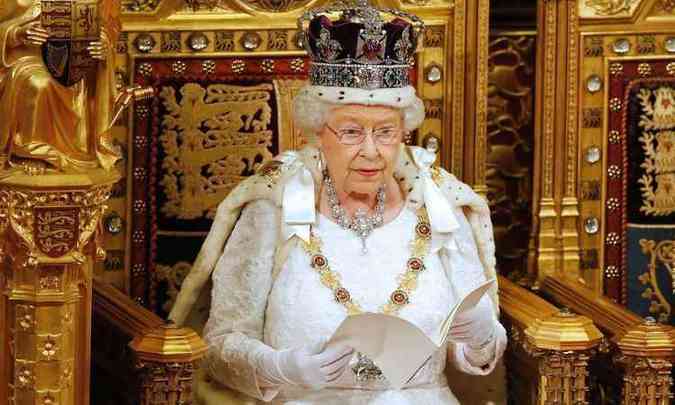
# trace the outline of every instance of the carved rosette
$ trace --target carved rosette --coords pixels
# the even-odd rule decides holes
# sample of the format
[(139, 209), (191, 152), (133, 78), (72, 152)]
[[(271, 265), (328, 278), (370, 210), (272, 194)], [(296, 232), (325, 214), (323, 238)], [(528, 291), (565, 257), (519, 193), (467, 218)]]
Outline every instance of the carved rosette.
[(10, 350), (0, 366), (7, 371), (8, 381), (0, 381), (0, 394), (13, 399), (16, 404), (31, 403), (69, 405), (84, 403), (89, 394), (88, 380), (89, 360), (87, 353), (90, 339), (91, 289), (90, 280), (96, 253), (95, 237), (112, 185), (117, 179), (116, 173), (94, 172), (86, 175), (61, 175), (31, 176), (23, 174), (11, 174), (0, 180), (0, 266), (0, 288), (2, 292), (0, 307), (4, 312), (0, 317), (0, 333), (4, 334), (0, 341), (8, 342)]

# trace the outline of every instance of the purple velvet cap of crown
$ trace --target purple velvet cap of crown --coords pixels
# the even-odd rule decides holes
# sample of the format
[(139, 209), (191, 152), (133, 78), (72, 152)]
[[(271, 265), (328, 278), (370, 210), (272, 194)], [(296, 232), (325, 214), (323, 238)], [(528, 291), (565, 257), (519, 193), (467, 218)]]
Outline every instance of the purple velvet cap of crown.
[(378, 32), (369, 32), (363, 23), (345, 20), (331, 21), (325, 14), (311, 20), (307, 34), (308, 45), (311, 51), (313, 62), (325, 63), (342, 62), (348, 61), (352, 63), (375, 64), (408, 64), (412, 61), (417, 44), (417, 38), (410, 23), (398, 17), (383, 24)]
[[(299, 25), (305, 32), (305, 47), (311, 58), (309, 77), (311, 84), (317, 86), (367, 89), (367, 90), (401, 88), (410, 86), (409, 70), (413, 62), (423, 24), (418, 17), (398, 10), (386, 9), (377, 9), (367, 4), (366, 0), (357, 0), (354, 5), (336, 4), (323, 9), (310, 10), (300, 18)], [(303, 27), (303, 22), (307, 22), (307, 28)]]

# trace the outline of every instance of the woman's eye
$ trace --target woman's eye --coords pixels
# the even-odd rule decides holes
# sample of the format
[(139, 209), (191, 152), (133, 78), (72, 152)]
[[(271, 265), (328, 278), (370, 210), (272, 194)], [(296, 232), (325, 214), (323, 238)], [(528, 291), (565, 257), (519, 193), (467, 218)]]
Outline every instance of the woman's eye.
[(392, 129), (381, 129), (383, 130), (378, 130), (374, 132), (375, 136), (382, 137), (387, 137), (392, 136), (396, 134), (396, 131)]
[(351, 136), (353, 137), (360, 136), (361, 132), (360, 130), (352, 129), (347, 129), (343, 130), (343, 135), (346, 136)]

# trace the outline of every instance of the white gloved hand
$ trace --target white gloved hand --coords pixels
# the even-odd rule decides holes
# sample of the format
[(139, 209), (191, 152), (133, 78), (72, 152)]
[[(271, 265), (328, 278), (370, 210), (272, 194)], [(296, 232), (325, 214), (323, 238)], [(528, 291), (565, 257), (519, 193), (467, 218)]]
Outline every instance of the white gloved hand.
[(299, 348), (278, 351), (273, 349), (264, 351), (259, 358), (258, 370), (264, 380), (272, 384), (281, 385), (292, 385), (318, 389), (337, 379), (344, 371), (354, 352), (353, 348), (342, 345), (337, 345), (323, 349), (324, 342), (319, 342)]
[(484, 296), (479, 303), (473, 308), (463, 313), (458, 314), (451, 325), (449, 333), (449, 339), (454, 342), (466, 344), (470, 348), (474, 350), (478, 350), (483, 348), (494, 339), (496, 322), (491, 305), (488, 298)]

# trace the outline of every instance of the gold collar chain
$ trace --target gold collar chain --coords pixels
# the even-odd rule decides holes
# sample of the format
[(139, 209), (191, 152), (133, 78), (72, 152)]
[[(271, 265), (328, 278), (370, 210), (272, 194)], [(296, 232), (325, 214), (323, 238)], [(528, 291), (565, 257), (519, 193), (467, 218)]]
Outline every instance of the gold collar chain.
[[(431, 230), (427, 210), (423, 207), (417, 211), (417, 223), (415, 229), (415, 238), (411, 245), (411, 256), (406, 264), (406, 270), (398, 277), (399, 283), (396, 289), (390, 294), (389, 301), (381, 307), (381, 312), (390, 315), (396, 315), (406, 305), (410, 302), (410, 296), (417, 287), (417, 279), (419, 274), (425, 270), (424, 259), (428, 252), (431, 238)], [(341, 283), (339, 274), (335, 273), (329, 266), (328, 260), (321, 250), (322, 242), (316, 234), (312, 232), (309, 243), (303, 242), (304, 250), (310, 255), (312, 268), (318, 273), (322, 284), (332, 290), (335, 300), (346, 308), (349, 315), (359, 314), (364, 312), (360, 305), (353, 300), (350, 293)]]

